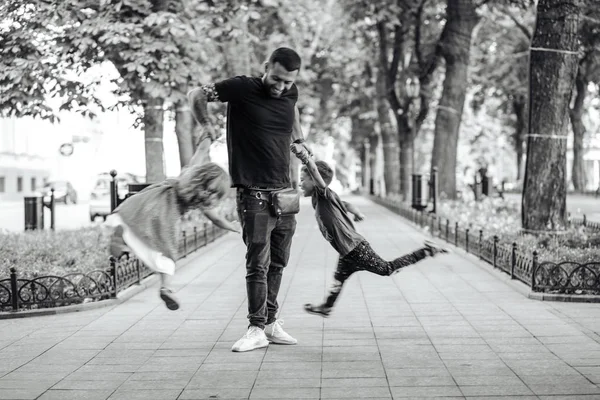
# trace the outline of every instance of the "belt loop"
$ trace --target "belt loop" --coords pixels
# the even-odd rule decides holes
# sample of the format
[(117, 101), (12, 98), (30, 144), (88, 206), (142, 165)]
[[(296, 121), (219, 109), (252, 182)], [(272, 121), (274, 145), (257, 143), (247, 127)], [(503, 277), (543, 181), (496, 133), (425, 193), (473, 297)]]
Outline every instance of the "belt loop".
[(256, 191), (255, 196), (257, 199), (261, 199), (261, 197), (262, 193), (260, 191)]

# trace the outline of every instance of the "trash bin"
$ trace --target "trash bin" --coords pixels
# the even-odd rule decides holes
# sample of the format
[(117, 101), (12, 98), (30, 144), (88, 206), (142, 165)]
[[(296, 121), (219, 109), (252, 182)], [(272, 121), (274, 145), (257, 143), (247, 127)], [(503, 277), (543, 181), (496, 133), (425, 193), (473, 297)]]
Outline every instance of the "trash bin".
[(144, 183), (142, 184), (128, 184), (128, 192), (123, 199), (123, 201), (137, 193), (141, 191), (152, 184)]
[(43, 197), (24, 197), (24, 214), (25, 230), (44, 229), (44, 206)]
[(429, 190), (429, 185), (427, 176), (424, 176), (420, 174), (412, 174), (412, 208), (419, 210), (422, 210), (426, 208), (428, 204)]
[(487, 196), (489, 196), (490, 182), (490, 177), (483, 175), (485, 176), (481, 176), (481, 191), (482, 195)]

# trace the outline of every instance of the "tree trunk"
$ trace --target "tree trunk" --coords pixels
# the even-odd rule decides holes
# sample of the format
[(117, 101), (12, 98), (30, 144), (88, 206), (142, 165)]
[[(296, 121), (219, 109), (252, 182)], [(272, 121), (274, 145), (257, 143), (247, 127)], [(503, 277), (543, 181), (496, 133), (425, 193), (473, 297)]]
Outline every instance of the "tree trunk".
[(586, 130), (582, 120), (583, 112), (583, 106), (586, 95), (586, 80), (580, 65), (575, 83), (576, 95), (573, 106), (570, 110), (570, 117), (573, 133), (573, 159), (571, 179), (575, 191), (581, 191), (585, 190), (586, 180), (583, 157), (584, 149), (583, 143)]
[(164, 163), (163, 136), (163, 128), (164, 112), (162, 108), (164, 100), (160, 99), (150, 98), (144, 106), (144, 113), (145, 149), (146, 171), (146, 183), (153, 183), (159, 182), (165, 179)]
[(570, 98), (578, 67), (578, 34), (582, 0), (540, 0), (537, 7), (537, 21), (531, 46), (530, 67), (530, 134), (527, 144), (527, 154), (522, 203), (522, 224), (525, 231), (536, 232), (563, 230), (566, 225), (566, 181), (565, 176), (566, 164), (567, 128)]
[(413, 166), (412, 165), (412, 146), (413, 146), (411, 134), (405, 134), (404, 140), (400, 142), (400, 146), (399, 157), (401, 166), (400, 175), (400, 190), (404, 201), (408, 201), (411, 197), (411, 174)]
[(377, 73), (376, 90), (377, 94), (376, 107), (383, 147), (384, 167), (384, 179), (387, 193), (400, 193), (400, 171), (398, 145), (398, 140), (391, 123), (389, 112), (389, 108), (386, 91), (386, 80), (383, 69), (380, 67)]
[(447, 21), (440, 39), (441, 49), (446, 69), (443, 90), (436, 115), (431, 169), (438, 166), (439, 194), (444, 193), (450, 199), (456, 199), (456, 170), (458, 137), (460, 125), (468, 83), (467, 75), (468, 71), (472, 32), (479, 20), (472, 0), (448, 0), (447, 7)]
[(193, 117), (186, 103), (181, 102), (176, 105), (175, 120), (175, 132), (177, 137), (179, 154), (180, 161), (180, 165), (182, 168), (189, 164), (195, 150), (193, 133), (194, 129)]
[(516, 96), (513, 100), (513, 107), (516, 117), (516, 123), (515, 132), (513, 136), (513, 144), (515, 149), (517, 160), (517, 175), (516, 180), (521, 182), (523, 174), (524, 141), (528, 132), (528, 109), (527, 105), (528, 101), (524, 96)]

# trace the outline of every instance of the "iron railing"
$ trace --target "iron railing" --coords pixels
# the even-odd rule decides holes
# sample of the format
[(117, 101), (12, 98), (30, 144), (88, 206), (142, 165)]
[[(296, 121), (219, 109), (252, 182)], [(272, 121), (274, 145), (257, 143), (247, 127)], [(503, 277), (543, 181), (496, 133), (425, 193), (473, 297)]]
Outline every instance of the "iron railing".
[[(510, 275), (511, 279), (516, 279), (530, 286), (533, 291), (569, 294), (600, 294), (600, 262), (593, 262), (581, 264), (574, 262), (539, 262), (537, 251), (528, 252), (521, 250), (516, 242), (508, 243), (503, 242), (499, 236), (486, 236), (483, 230), (474, 230), (462, 227), (458, 223), (432, 213), (414, 210), (407, 204), (401, 201), (373, 196), (369, 196), (373, 201), (397, 213), (403, 217), (422, 227), (427, 227), (432, 235), (465, 250)], [(570, 221), (575, 224), (579, 221)]]
[[(0, 279), (0, 311), (8, 311), (15, 312), (26, 310), (57, 307), (114, 298), (122, 291), (139, 283), (154, 272), (135, 257), (124, 255), (119, 260), (109, 256), (107, 269), (99, 269), (84, 273), (76, 272), (61, 276), (51, 275), (35, 277), (30, 279), (19, 278), (17, 268), (12, 267), (8, 278)], [(185, 257), (211, 242), (224, 235), (226, 231), (216, 227), (211, 223), (205, 222), (199, 230), (195, 225), (190, 232), (182, 231), (178, 242), (180, 259)]]

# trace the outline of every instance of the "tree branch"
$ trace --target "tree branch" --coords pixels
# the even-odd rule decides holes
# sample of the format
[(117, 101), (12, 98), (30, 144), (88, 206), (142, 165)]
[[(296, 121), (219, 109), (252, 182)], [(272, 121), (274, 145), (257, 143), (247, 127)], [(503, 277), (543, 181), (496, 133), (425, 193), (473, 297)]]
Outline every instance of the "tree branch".
[(423, 55), (421, 49), (421, 39), (422, 35), (421, 28), (421, 21), (426, 0), (422, 0), (419, 4), (416, 11), (415, 20), (416, 27), (415, 28), (415, 53), (419, 67), (419, 69), (423, 70), (424, 64)]
[(387, 56), (388, 49), (387, 46), (387, 31), (384, 22), (379, 21), (376, 25), (377, 30), (379, 37), (379, 61), (380, 67), (383, 71), (386, 77), (389, 76), (389, 70)]
[(510, 11), (506, 10), (501, 10), (502, 13), (509, 17), (521, 32), (525, 35), (528, 40), (531, 40), (532, 36), (532, 34), (527, 27), (520, 22)]
[(399, 62), (402, 55), (402, 45), (403, 33), (400, 25), (396, 25), (394, 31), (393, 57), (388, 73), (389, 86), (393, 86), (395, 83), (398, 71)]

